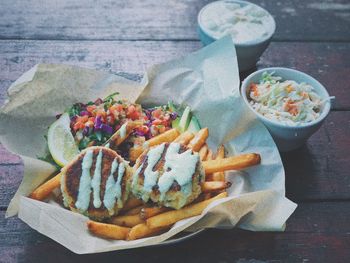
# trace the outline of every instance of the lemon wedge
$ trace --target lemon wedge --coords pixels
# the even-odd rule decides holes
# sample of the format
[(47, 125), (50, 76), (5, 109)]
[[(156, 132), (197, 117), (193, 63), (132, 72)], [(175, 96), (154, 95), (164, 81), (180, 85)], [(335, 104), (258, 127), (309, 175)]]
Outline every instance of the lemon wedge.
[(58, 165), (62, 167), (69, 163), (79, 152), (78, 146), (76, 144), (73, 136), (70, 129), (70, 119), (68, 113), (64, 113), (61, 117), (50, 126), (48, 132), (48, 147), (51, 154), (54, 160)]

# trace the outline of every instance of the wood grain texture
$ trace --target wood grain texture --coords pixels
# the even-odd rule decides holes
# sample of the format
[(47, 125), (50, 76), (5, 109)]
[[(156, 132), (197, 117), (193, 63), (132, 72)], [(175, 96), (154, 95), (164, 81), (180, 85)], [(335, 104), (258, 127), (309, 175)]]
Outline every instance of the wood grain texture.
[[(70, 64), (112, 72), (120, 72), (141, 73), (149, 66), (183, 56), (200, 48), (201, 44), (197, 41), (80, 41), (4, 41), (0, 42), (0, 104), (6, 99), (6, 90), (18, 77), (37, 63), (61, 63)], [(262, 57), (257, 66), (261, 68), (275, 66), (291, 67), (305, 72), (313, 76), (325, 85), (331, 95), (337, 96), (334, 105), (334, 109), (350, 109), (350, 94), (348, 86), (348, 77), (350, 73), (350, 45), (343, 43), (314, 43), (283, 42), (279, 43), (272, 43)], [(247, 73), (240, 76), (243, 78)]]
[[(143, 1), (130, 1), (122, 0), (114, 1), (106, 0), (102, 1), (86, 0), (83, 5), (79, 0), (30, 1), (12, 0), (2, 0), (0, 14), (0, 38), (5, 39), (78, 39), (139, 40), (146, 39), (169, 40), (193, 40), (198, 39), (196, 30), (197, 24), (197, 15), (202, 6), (211, 1), (205, 0), (193, 1), (189, 0), (165, 1), (149, 0)], [(284, 1), (274, 0), (252, 0), (252, 2), (259, 4), (269, 10), (276, 20), (278, 26), (274, 40), (324, 40), (341, 41), (350, 40), (350, 34), (346, 34), (350, 17), (349, 5), (347, 0), (319, 1), (288, 0)]]
[[(350, 236), (348, 232), (350, 228), (350, 223), (348, 219), (350, 215), (350, 203), (346, 202), (332, 203), (320, 203), (300, 204), (296, 211), (288, 221), (286, 231), (282, 233), (273, 232), (257, 233), (240, 230), (209, 230), (190, 240), (174, 245), (155, 248), (145, 248), (91, 255), (76, 255), (44, 236), (31, 229), (17, 218), (4, 219), (0, 220), (0, 252), (3, 262), (74, 262), (78, 261), (91, 262), (158, 262), (162, 261), (171, 263), (182, 262), (232, 262), (238, 260), (247, 260), (258, 259), (264, 261), (281, 262), (299, 262), (308, 260), (310, 262), (347, 262), (342, 260), (350, 258), (350, 253), (348, 249), (350, 245)], [(0, 215), (3, 219), (3, 211)]]
[(350, 179), (349, 175), (350, 167), (350, 111), (344, 112), (331, 112), (324, 124), (317, 133), (310, 138), (306, 145), (299, 149), (292, 152), (282, 154), (282, 159), (285, 167), (286, 175), (286, 184), (287, 196), (294, 200), (342, 199), (350, 199)]

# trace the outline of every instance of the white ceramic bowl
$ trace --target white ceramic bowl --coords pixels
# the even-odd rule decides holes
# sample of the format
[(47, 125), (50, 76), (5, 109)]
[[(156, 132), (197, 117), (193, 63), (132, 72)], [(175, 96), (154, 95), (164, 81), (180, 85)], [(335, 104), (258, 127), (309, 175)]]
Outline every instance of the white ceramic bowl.
[(266, 11), (270, 15), (271, 19), (271, 25), (272, 29), (268, 35), (262, 38), (255, 39), (255, 40), (240, 44), (235, 44), (239, 68), (239, 71), (245, 71), (254, 67), (262, 54), (268, 46), (275, 31), (276, 26), (275, 21), (271, 15), (271, 14), (261, 7), (252, 3), (246, 1), (236, 0), (223, 0), (219, 1), (212, 2), (203, 7), (200, 11), (197, 18), (198, 26), (198, 31), (199, 37), (203, 45), (207, 45), (217, 40), (217, 38), (210, 33), (203, 25), (202, 20), (202, 15), (205, 9), (210, 8), (211, 5), (215, 5), (219, 2), (230, 2), (239, 4), (243, 6), (250, 4), (255, 6)]
[(319, 129), (330, 110), (330, 100), (326, 101), (321, 113), (317, 119), (311, 122), (300, 124), (297, 126), (290, 126), (265, 117), (253, 109), (249, 102), (248, 95), (250, 83), (258, 83), (260, 80), (263, 72), (274, 72), (274, 75), (282, 77), (282, 80), (293, 80), (299, 83), (304, 82), (311, 85), (315, 90), (316, 93), (322, 98), (327, 98), (330, 96), (324, 86), (311, 76), (299, 71), (291, 69), (278, 67), (268, 68), (262, 69), (251, 74), (243, 81), (241, 89), (241, 94), (244, 100), (247, 105), (263, 123), (267, 128), (274, 139), (280, 151), (288, 151), (296, 149), (303, 145), (310, 136)]

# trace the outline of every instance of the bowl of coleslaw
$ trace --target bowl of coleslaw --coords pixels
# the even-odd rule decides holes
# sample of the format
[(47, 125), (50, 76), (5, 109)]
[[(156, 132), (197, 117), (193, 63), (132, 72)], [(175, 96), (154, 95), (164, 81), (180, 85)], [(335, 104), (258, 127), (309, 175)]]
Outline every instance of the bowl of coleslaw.
[(241, 89), (241, 94), (246, 104), (263, 123), (267, 128), (274, 139), (280, 151), (290, 151), (298, 148), (303, 145), (310, 136), (320, 128), (324, 120), (329, 113), (331, 105), (330, 100), (335, 97), (330, 97), (326, 89), (322, 84), (312, 77), (302, 72), (292, 69), (277, 67), (262, 69), (251, 74), (243, 81)]

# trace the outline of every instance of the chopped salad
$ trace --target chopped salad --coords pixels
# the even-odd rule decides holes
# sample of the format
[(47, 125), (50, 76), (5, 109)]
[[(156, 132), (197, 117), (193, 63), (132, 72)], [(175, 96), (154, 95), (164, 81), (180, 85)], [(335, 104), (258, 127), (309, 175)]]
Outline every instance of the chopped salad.
[(260, 81), (260, 83), (251, 83), (249, 89), (250, 103), (255, 110), (267, 118), (278, 121), (286, 125), (295, 126), (299, 124), (311, 122), (317, 119), (321, 114), (325, 101), (316, 93), (311, 85), (304, 83), (298, 83), (292, 80), (286, 80), (282, 81), (282, 78), (278, 76), (274, 76), (273, 73), (264, 72)]
[(126, 100), (116, 100), (112, 97), (117, 94), (112, 94), (103, 100), (100, 98), (93, 102), (91, 101), (85, 104), (81, 103), (74, 104), (68, 111), (71, 120), (70, 125), (72, 133), (80, 150), (93, 145), (103, 145), (126, 121), (141, 121), (142, 125), (138, 126), (134, 131), (132, 135), (134, 144), (143, 144), (145, 140), (149, 139), (172, 128), (172, 122), (178, 117), (178, 113), (172, 109), (167, 105), (145, 109), (144, 110), (140, 104), (132, 103)]

